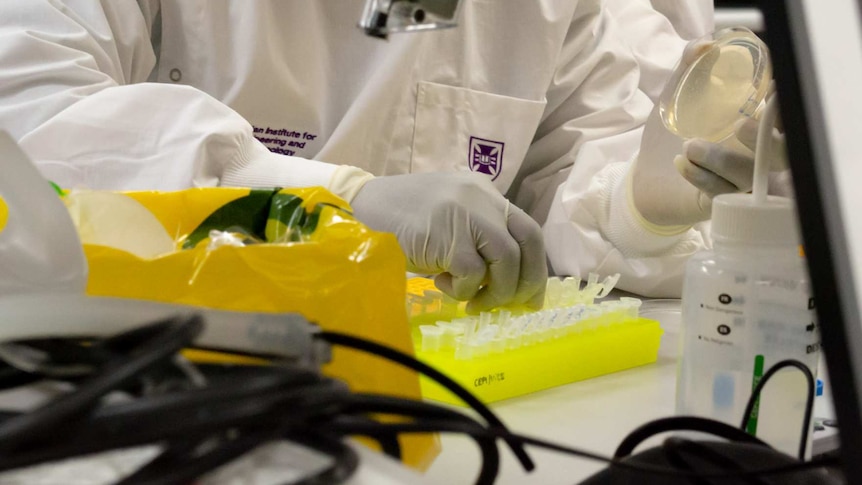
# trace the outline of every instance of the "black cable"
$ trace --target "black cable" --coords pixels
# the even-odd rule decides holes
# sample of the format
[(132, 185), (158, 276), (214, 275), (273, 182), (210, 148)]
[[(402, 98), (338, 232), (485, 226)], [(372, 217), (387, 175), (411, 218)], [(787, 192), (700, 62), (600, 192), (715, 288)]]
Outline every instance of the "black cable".
[[(157, 366), (170, 364), (174, 355), (182, 348), (188, 346), (201, 329), (201, 322), (195, 317), (185, 321), (163, 321), (94, 343), (78, 355), (74, 355), (75, 348), (54, 347), (65, 354), (61, 364), (92, 359), (97, 361), (91, 376), (76, 390), (29, 413), (6, 413), (0, 423), (0, 468), (7, 469), (118, 448), (159, 442), (166, 448), (164, 453), (129, 477), (123, 483), (186, 483), (197, 476), (258, 446), (265, 438), (259, 433), (249, 433), (245, 428), (248, 422), (267, 421), (275, 424), (288, 422), (293, 427), (312, 418), (336, 414), (348, 390), (344, 384), (313, 374), (313, 378), (285, 379), (285, 368), (278, 369), (280, 380), (272, 393), (261, 395), (260, 383), (243, 389), (243, 384), (256, 383), (255, 378), (234, 382), (238, 385), (151, 396), (124, 404), (99, 407), (103, 396)], [(347, 479), (358, 466), (358, 459), (353, 450), (340, 443), (306, 432), (298, 441), (309, 442), (334, 457), (335, 464), (304, 483), (331, 483)], [(234, 429), (234, 438), (217, 443), (210, 451), (198, 456), (199, 445), (213, 443), (213, 429), (222, 429), (231, 420), (238, 420), (245, 427)], [(178, 415), (212, 417), (213, 408), (237, 403), (236, 414), (226, 416), (215, 413), (217, 419), (177, 422)], [(267, 370), (257, 368), (253, 374), (258, 376)], [(200, 443), (190, 442), (197, 435)], [(163, 426), (152, 426), (157, 421)]]
[(237, 458), (254, 449), (263, 443), (275, 438), (271, 430), (247, 434), (231, 440), (227, 440), (222, 444), (201, 455), (194, 454), (207, 438), (193, 444), (185, 443), (179, 448), (170, 447), (156, 458), (115, 485), (187, 485), (203, 475)]
[(658, 419), (645, 424), (637, 428), (628, 434), (619, 445), (614, 455), (615, 458), (621, 458), (630, 455), (639, 444), (651, 437), (661, 433), (673, 431), (696, 431), (706, 433), (732, 441), (755, 444), (770, 448), (768, 444), (756, 437), (727, 424), (709, 419), (691, 416), (677, 416), (666, 418)]
[(752, 417), (751, 416), (754, 407), (757, 403), (763, 389), (771, 377), (784, 367), (793, 367), (801, 371), (807, 380), (808, 387), (808, 391), (802, 427), (801, 438), (798, 455), (798, 460), (804, 460), (806, 451), (810, 423), (813, 410), (816, 384), (813, 375), (809, 368), (803, 363), (797, 360), (790, 359), (779, 362), (772, 366), (763, 376), (754, 389), (746, 405), (742, 422), (740, 426), (741, 430), (746, 430)]
[[(363, 351), (384, 358), (427, 376), (441, 385), (458, 397), (472, 408), (492, 426), (508, 431), (506, 427), (498, 417), (478, 399), (456, 382), (444, 374), (411, 356), (389, 347), (372, 341), (336, 332), (325, 331), (315, 334), (315, 338), (320, 338), (334, 345), (338, 345)], [(526, 471), (531, 471), (536, 467), (522, 445), (515, 441), (504, 438), (504, 439)]]
[[(380, 451), (395, 460), (402, 461), (403, 457), (401, 446), (396, 433), (381, 433), (374, 436), (365, 436), (376, 442), (380, 448)], [(359, 415), (355, 416), (350, 416), (351, 419), (358, 421), (362, 421), (366, 423), (379, 423), (370, 417), (366, 417)]]
[(31, 384), (40, 380), (41, 376), (25, 372), (9, 365), (4, 362), (0, 362), (0, 391), (11, 389), (26, 385)]
[(168, 444), (156, 457), (114, 485), (140, 484), (157, 478), (163, 473), (153, 473), (157, 470), (174, 470), (181, 468), (183, 460), (188, 460), (193, 452), (200, 447), (199, 439), (190, 439), (186, 441), (178, 441)]
[[(163, 429), (150, 430), (149, 435), (137, 429), (126, 434), (122, 423), (134, 422), (134, 416), (129, 416), (123, 421), (118, 422), (119, 428), (115, 434), (99, 434), (78, 436), (61, 442), (54, 446), (50, 443), (41, 443), (38, 449), (5, 456), (0, 461), (0, 469), (18, 468), (32, 464), (84, 455), (108, 450), (161, 442), (165, 443), (169, 446), (175, 443), (186, 443), (191, 437), (198, 436), (207, 437), (212, 435), (213, 430), (208, 428), (202, 430), (180, 425), (171, 429), (170, 423), (166, 423)], [(278, 425), (301, 426), (318, 410), (308, 410), (309, 412), (293, 412), (285, 413), (285, 408), (271, 411), (273, 415), (278, 414), (280, 419), (271, 419), (272, 429), (278, 429)], [(206, 469), (218, 455), (213, 455), (208, 458), (197, 460), (190, 460), (182, 466), (170, 467), (180, 474), (179, 467), (195, 467), (183, 472), (190, 473), (194, 470)], [(236, 448), (240, 442), (231, 446), (235, 453), (242, 454), (240, 449)], [(91, 421), (84, 420), (84, 431)], [(217, 426), (216, 429), (226, 430), (226, 426)], [(206, 414), (206, 408), (201, 408), (200, 412)], [(261, 440), (255, 437), (256, 442), (260, 444)], [(185, 474), (181, 477), (189, 477)]]
[[(483, 428), (482, 426), (472, 418), (451, 409), (428, 403), (393, 397), (364, 394), (358, 394), (350, 397), (344, 412), (354, 412), (395, 414), (425, 420), (433, 419), (438, 420), (451, 420), (465, 423)], [(488, 438), (483, 439), (478, 437), (471, 436), (479, 447), (482, 457), (481, 467), (477, 483), (493, 483), (499, 472), (499, 452), (494, 439)]]
[(346, 482), (355, 473), (359, 465), (359, 458), (355, 451), (348, 445), (333, 437), (318, 430), (305, 429), (303, 430), (295, 430), (285, 436), (290, 440), (330, 456), (333, 460), (333, 465), (312, 476), (304, 478), (289, 485), (336, 485)]
[[(321, 385), (309, 386), (277, 391), (273, 391), (271, 395), (261, 394), (251, 394), (239, 400), (232, 399), (195, 406), (193, 400), (180, 400), (179, 406), (149, 406), (143, 413), (140, 406), (116, 405), (101, 409), (82, 423), (58, 430), (66, 438), (65, 443), (89, 448), (89, 443), (133, 437), (141, 444), (149, 442), (181, 439), (190, 434), (199, 435), (236, 427), (298, 426), (311, 419), (331, 419), (340, 409), (338, 402), (343, 398), (340, 390), (326, 382)], [(336, 402), (330, 406), (306, 405), (302, 402), (304, 395), (316, 395), (322, 398), (327, 396)], [(133, 407), (135, 412), (114, 412), (114, 407)]]
[(494, 436), (485, 433), (486, 429), (474, 421), (470, 422), (465, 420), (459, 421), (448, 419), (426, 419), (412, 423), (378, 423), (356, 422), (342, 417), (331, 422), (320, 424), (323, 429), (337, 434), (356, 435), (375, 437), (382, 433), (398, 433), (462, 432), (473, 438), (478, 444), (483, 457), (481, 468), (475, 482), (478, 485), (490, 485), (494, 483), (499, 472), (499, 454), (494, 441)]
[[(209, 433), (234, 425), (246, 425), (260, 422), (272, 424), (287, 423), (296, 424), (324, 413), (333, 413), (337, 410), (320, 403), (332, 401), (340, 402), (347, 394), (346, 387), (341, 383), (304, 370), (294, 370), (289, 374), (282, 368), (279, 375), (266, 375), (276, 373), (275, 367), (256, 368), (257, 377), (237, 375), (232, 384), (224, 381), (219, 389), (198, 389), (167, 395), (154, 396), (130, 402), (104, 407), (94, 411), (85, 419), (74, 420), (56, 428), (54, 439), (45, 441), (30, 449), (0, 456), (0, 469), (8, 469), (112, 449), (173, 440), (186, 440), (191, 433)], [(290, 389), (278, 391), (278, 384), (290, 384)], [(245, 401), (236, 401), (238, 393)], [(309, 383), (310, 374), (315, 382)]]
[(75, 392), (53, 401), (28, 413), (6, 421), (0, 424), (0, 452), (7, 452), (23, 443), (36, 441), (50, 436), (53, 432), (53, 428), (95, 406), (101, 397), (109, 391), (133, 379), (141, 372), (159, 363), (168, 356), (172, 355), (190, 343), (203, 329), (202, 318), (196, 314), (188, 317), (180, 317), (153, 324), (161, 330), (148, 341), (141, 344), (127, 361), (107, 366), (101, 373), (86, 380)]
[[(221, 410), (228, 412), (244, 403), (252, 405), (256, 408), (264, 409), (290, 401), (317, 399), (323, 400), (348, 394), (343, 385), (306, 371), (296, 372), (279, 372), (271, 368), (260, 368), (252, 372), (244, 373), (227, 378), (214, 379), (212, 387), (198, 388), (147, 397), (103, 407), (93, 411), (89, 428), (98, 432), (100, 426), (112, 428), (125, 421), (137, 427), (157, 427), (168, 415), (178, 424), (188, 425), (192, 422), (203, 422), (216, 418)], [(201, 410), (206, 410), (207, 414), (201, 414)]]
[(375, 436), (374, 439), (380, 447), (380, 451), (395, 460), (399, 462), (403, 460), (403, 451), (397, 435), (393, 435), (388, 436), (384, 435)]
[(345, 482), (353, 476), (359, 465), (359, 457), (351, 447), (337, 440), (311, 429), (303, 428), (290, 431), (286, 434), (279, 430), (259, 430), (228, 440), (223, 444), (200, 456), (192, 455), (196, 448), (204, 443), (197, 443), (198, 446), (186, 445), (164, 453), (116, 485), (185, 485), (205, 474), (251, 451), (265, 443), (285, 439), (325, 454), (332, 458), (333, 463), (319, 472), (289, 485), (337, 485)]

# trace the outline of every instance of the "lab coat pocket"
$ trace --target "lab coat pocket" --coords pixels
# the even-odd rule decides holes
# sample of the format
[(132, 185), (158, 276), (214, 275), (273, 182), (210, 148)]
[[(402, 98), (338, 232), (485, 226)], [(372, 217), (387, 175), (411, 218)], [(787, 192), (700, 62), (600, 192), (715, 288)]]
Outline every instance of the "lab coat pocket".
[(458, 171), (471, 171), (488, 175), (500, 191), (505, 193), (517, 174), (544, 111), (546, 100), (535, 101), (427, 82), (420, 82), (418, 86), (411, 172)]

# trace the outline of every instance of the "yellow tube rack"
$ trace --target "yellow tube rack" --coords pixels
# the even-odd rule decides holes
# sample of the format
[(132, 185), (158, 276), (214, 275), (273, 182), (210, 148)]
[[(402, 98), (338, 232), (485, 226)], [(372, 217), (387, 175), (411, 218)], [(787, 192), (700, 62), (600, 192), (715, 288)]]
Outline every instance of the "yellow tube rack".
[[(516, 345), (492, 344), (483, 351), (466, 357), (451, 345), (435, 346), (424, 345), (420, 327), (440, 321), (456, 321), (464, 315), (462, 306), (456, 311), (426, 313), (411, 311), (411, 323), (417, 358), (439, 370), (469, 390), (486, 404), (651, 363), (656, 361), (662, 331), (658, 322), (615, 310), (615, 303), (602, 304), (610, 310), (602, 314), (592, 313), (568, 328), (542, 332), (542, 335), (524, 336), (525, 343)], [(452, 404), (463, 405), (460, 400), (431, 380), (423, 377), (421, 383), (423, 397)], [(433, 289), (433, 282), (425, 279), (411, 279), (408, 283), (408, 295), (421, 295)]]

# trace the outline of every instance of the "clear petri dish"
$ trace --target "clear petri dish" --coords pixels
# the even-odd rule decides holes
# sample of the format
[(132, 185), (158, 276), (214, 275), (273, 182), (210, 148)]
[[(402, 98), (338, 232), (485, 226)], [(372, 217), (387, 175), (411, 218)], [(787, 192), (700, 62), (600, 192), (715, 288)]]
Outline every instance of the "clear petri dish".
[(772, 69), (767, 47), (757, 36), (748, 29), (737, 27), (721, 30), (701, 40), (705, 48), (692, 60), (686, 59), (679, 64), (660, 97), (659, 104), (660, 116), (667, 129), (685, 139), (699, 138), (714, 142), (721, 142), (732, 135), (735, 123), (743, 117), (755, 117), (769, 91), (769, 85), (772, 78)]

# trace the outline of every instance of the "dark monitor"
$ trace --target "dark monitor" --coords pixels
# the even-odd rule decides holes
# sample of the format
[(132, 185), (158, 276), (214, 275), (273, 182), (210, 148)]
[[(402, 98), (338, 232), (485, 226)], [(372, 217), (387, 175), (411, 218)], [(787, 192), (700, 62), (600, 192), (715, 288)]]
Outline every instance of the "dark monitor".
[(760, 0), (759, 5), (763, 13), (766, 29), (764, 36), (772, 55), (802, 231), (820, 324), (824, 352), (829, 372), (841, 442), (841, 455), (849, 484), (862, 483), (862, 366), (862, 292), (862, 142), (862, 19), (859, 0)]

